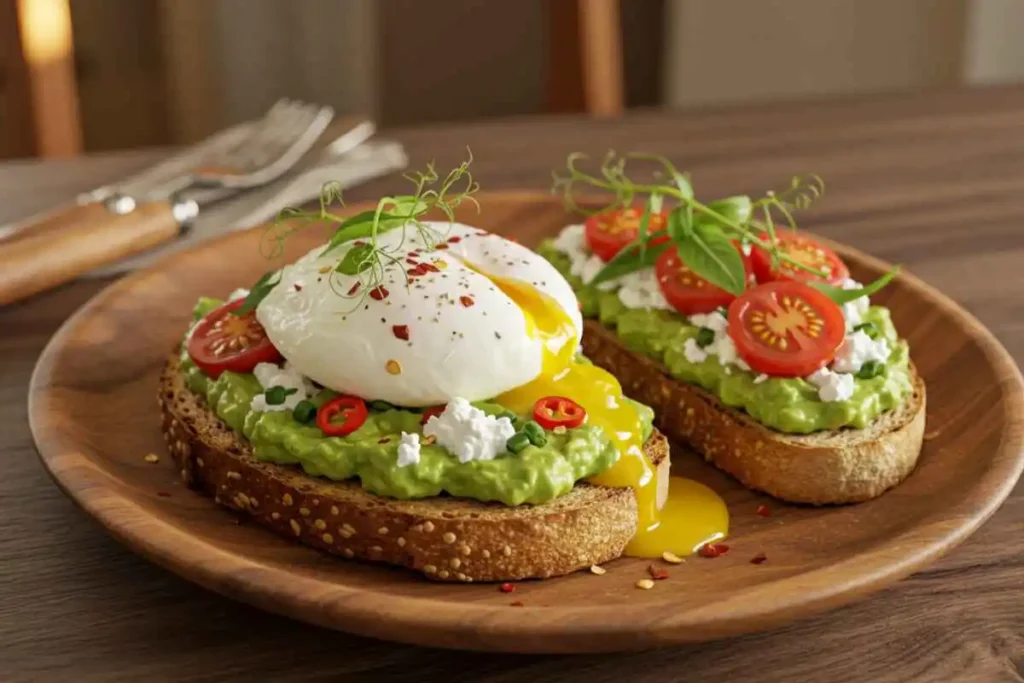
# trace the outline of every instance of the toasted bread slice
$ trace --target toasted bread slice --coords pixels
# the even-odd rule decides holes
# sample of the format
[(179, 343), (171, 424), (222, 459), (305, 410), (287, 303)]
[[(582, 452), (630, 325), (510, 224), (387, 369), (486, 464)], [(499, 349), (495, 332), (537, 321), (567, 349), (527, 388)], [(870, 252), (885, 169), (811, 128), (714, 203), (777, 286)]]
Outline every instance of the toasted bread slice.
[(899, 408), (882, 415), (868, 428), (831, 430), (805, 435), (790, 435), (767, 428), (742, 411), (726, 406), (702, 388), (675, 380), (661, 363), (628, 350), (612, 330), (591, 319), (585, 322), (582, 348), (587, 357), (616, 376), (629, 396), (655, 409), (657, 426), (670, 438), (687, 443), (707, 460), (735, 477), (746, 486), (791, 502), (815, 504), (851, 503), (873, 499), (901, 481), (913, 470), (921, 450), (925, 421), (925, 384), (911, 364), (914, 391)]
[[(306, 475), (300, 469), (255, 460), (249, 442), (218, 419), (202, 397), (187, 389), (176, 353), (171, 355), (162, 374), (158, 399), (163, 415), (163, 431), (170, 451), (186, 483), (282, 535), (338, 555), (404, 566), (420, 571), (432, 579), (446, 581), (504, 581), (560, 575), (618, 558), (637, 528), (636, 499), (631, 489), (603, 487), (580, 483), (569, 493), (547, 504), (511, 506), (447, 497), (403, 501), (373, 495), (353, 481), (338, 482)], [(668, 440), (656, 430), (644, 445), (657, 470), (661, 489), (666, 491), (670, 465)]]

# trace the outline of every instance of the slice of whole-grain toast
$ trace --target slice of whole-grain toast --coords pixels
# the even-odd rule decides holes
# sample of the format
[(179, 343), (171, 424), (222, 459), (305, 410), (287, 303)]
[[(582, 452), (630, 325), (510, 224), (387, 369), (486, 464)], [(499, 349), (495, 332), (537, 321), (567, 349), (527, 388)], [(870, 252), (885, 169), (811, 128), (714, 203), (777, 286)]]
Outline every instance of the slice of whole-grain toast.
[[(301, 469), (256, 460), (248, 441), (217, 418), (202, 397), (187, 389), (177, 353), (171, 355), (162, 374), (158, 396), (167, 446), (186, 483), (279, 534), (341, 556), (405, 566), (441, 581), (504, 581), (560, 575), (618, 558), (638, 526), (634, 491), (578, 483), (571, 492), (546, 504), (511, 506), (443, 496), (418, 500), (395, 500), (367, 492), (355, 481), (338, 482), (306, 475)], [(657, 469), (661, 491), (666, 491), (670, 465), (668, 440), (656, 430), (644, 445), (647, 454)]]
[(655, 409), (657, 427), (671, 438), (688, 444), (711, 463), (734, 476), (746, 486), (791, 502), (818, 504), (849, 503), (873, 499), (904, 479), (914, 468), (921, 450), (925, 423), (925, 386), (915, 367), (911, 365), (913, 392), (899, 408), (883, 414), (867, 428), (830, 430), (804, 435), (785, 434), (766, 427), (744, 412), (725, 405), (714, 396), (700, 387), (675, 380), (661, 363), (627, 349), (612, 330), (591, 319), (584, 322), (583, 351), (590, 360), (618, 377), (627, 395)]

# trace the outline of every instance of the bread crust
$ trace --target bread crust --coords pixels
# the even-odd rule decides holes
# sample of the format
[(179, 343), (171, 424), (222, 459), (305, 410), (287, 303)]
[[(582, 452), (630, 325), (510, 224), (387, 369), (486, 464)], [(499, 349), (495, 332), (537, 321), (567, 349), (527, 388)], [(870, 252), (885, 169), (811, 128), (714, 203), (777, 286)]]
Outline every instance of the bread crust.
[(793, 503), (828, 504), (859, 502), (875, 498), (904, 479), (913, 470), (921, 450), (925, 423), (925, 385), (912, 364), (913, 394), (897, 409), (882, 415), (869, 428), (834, 430), (805, 435), (788, 435), (763, 426), (744, 412), (721, 404), (717, 397), (699, 387), (675, 380), (662, 364), (627, 349), (612, 330), (591, 319), (584, 324), (583, 350), (589, 359), (618, 377), (627, 395), (655, 409), (657, 427), (670, 438), (684, 442), (710, 462), (737, 478), (743, 485)]
[[(158, 398), (166, 443), (184, 481), (221, 504), (286, 537), (340, 556), (409, 567), (439, 581), (506, 581), (557, 576), (618, 558), (637, 529), (636, 499), (631, 489), (603, 487), (580, 483), (567, 495), (542, 505), (505, 506), (448, 497), (403, 501), (370, 494), (354, 481), (337, 482), (305, 475), (300, 469), (255, 460), (249, 442), (218, 419), (202, 397), (187, 389), (176, 352), (170, 356), (162, 373)], [(656, 430), (645, 444), (645, 451), (656, 465), (659, 477), (667, 483), (670, 464), (668, 441)]]

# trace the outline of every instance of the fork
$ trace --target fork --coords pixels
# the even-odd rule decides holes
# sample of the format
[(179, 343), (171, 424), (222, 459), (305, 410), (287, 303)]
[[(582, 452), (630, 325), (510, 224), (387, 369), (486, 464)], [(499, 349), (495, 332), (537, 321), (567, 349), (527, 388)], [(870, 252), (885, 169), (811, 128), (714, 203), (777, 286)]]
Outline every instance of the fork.
[(66, 282), (90, 270), (155, 247), (178, 236), (198, 214), (200, 205), (185, 192), (193, 188), (223, 188), (231, 192), (217, 193), (218, 199), (272, 182), (293, 167), (314, 144), (333, 117), (333, 110), (327, 107), (286, 100), (281, 100), (223, 151), (184, 175), (171, 180), (152, 191), (166, 199), (141, 200), (121, 192), (95, 193), (96, 201), (70, 207), (57, 213), (44, 216), (45, 226), (29, 224), (29, 234), (0, 245), (0, 305), (7, 304)]

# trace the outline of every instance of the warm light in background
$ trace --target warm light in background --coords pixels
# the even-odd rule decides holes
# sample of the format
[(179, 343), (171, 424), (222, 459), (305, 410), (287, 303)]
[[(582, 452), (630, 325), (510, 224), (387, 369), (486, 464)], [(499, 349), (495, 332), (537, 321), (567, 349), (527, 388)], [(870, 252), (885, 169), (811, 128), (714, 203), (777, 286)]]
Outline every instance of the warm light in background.
[(36, 147), (40, 157), (67, 157), (80, 153), (82, 146), (82, 134), (79, 120), (77, 86), (74, 68), (73, 31), (69, 0), (18, 0), (17, 5), (21, 44), (28, 72)]
[(18, 14), (23, 53), (27, 62), (33, 66), (63, 60), (72, 53), (72, 31), (70, 10), (68, 0), (18, 0)]

